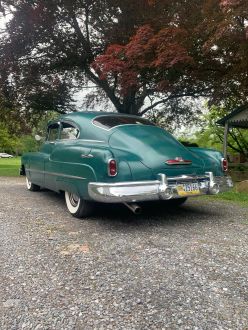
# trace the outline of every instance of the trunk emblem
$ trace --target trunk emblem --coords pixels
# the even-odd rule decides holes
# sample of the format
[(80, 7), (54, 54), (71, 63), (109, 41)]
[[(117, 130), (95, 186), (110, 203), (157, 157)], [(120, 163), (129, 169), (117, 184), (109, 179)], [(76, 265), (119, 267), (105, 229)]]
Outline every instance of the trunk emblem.
[(186, 160), (181, 157), (175, 157), (175, 159), (170, 159), (164, 162), (168, 165), (189, 165), (193, 162), (190, 160)]

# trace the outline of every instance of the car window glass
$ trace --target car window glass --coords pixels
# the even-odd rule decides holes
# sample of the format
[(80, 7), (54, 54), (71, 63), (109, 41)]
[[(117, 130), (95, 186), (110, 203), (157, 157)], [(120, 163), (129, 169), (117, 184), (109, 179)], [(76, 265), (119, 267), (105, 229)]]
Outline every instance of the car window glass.
[(77, 139), (79, 135), (79, 129), (68, 123), (62, 123), (62, 127), (61, 134), (60, 138), (63, 139)]
[(99, 116), (93, 120), (93, 124), (94, 124), (99, 127), (106, 129), (110, 129), (116, 126), (123, 125), (131, 125), (129, 124), (136, 125), (150, 125), (155, 126), (154, 124), (145, 119), (141, 118), (124, 116)]
[(56, 141), (54, 140), (58, 139), (59, 128), (59, 124), (57, 123), (55, 124), (53, 124), (49, 126), (48, 131), (48, 141)]

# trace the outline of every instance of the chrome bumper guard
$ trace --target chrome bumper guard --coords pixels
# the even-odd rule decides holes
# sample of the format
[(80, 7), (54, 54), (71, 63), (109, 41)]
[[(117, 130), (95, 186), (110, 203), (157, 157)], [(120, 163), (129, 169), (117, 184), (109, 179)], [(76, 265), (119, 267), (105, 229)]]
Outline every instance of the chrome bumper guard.
[[(189, 197), (209, 194), (212, 195), (229, 190), (233, 187), (233, 183), (231, 177), (227, 176), (214, 176), (212, 172), (207, 172), (202, 176), (191, 176), (185, 175), (172, 177), (168, 177), (164, 174), (158, 174), (158, 179), (153, 181), (122, 182), (116, 183), (108, 183), (90, 182), (88, 188), (89, 196), (94, 200), (99, 202), (110, 203), (135, 202), (158, 200), (165, 200), (185, 197)], [(179, 192), (178, 186), (187, 185), (188, 184), (197, 184), (198, 190), (192, 194), (192, 191), (184, 192), (183, 197)]]

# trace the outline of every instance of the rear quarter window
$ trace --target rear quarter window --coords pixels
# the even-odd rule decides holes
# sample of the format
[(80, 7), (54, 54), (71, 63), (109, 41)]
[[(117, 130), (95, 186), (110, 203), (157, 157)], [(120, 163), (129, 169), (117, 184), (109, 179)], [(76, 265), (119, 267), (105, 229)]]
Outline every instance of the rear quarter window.
[(73, 125), (72, 124), (63, 122), (62, 125), (61, 130), (61, 134), (60, 139), (65, 140), (73, 140), (78, 138), (80, 133), (78, 128), (77, 128)]

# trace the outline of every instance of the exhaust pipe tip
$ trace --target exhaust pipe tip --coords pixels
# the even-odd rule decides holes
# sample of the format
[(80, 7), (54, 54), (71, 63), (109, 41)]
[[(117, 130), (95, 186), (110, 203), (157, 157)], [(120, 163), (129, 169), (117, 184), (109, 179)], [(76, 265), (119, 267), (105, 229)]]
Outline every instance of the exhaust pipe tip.
[(138, 205), (135, 203), (124, 203), (124, 205), (128, 208), (135, 214), (137, 214), (135, 215), (141, 214), (142, 210), (142, 208)]
[(133, 212), (134, 212), (134, 214), (138, 215), (142, 213), (142, 208), (141, 207), (137, 205), (136, 207), (135, 205), (135, 208)]

